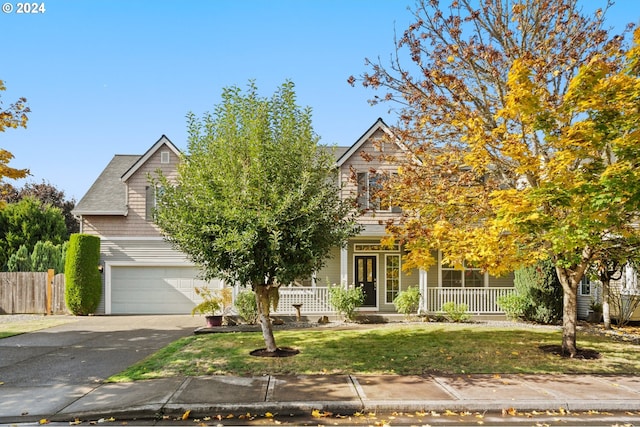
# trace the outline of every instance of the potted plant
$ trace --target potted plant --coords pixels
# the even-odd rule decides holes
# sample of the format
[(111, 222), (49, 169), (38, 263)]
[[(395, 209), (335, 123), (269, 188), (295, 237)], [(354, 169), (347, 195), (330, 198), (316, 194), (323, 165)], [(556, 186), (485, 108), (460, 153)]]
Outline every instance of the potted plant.
[(231, 288), (225, 288), (213, 290), (205, 286), (201, 287), (196, 287), (195, 290), (196, 294), (202, 298), (202, 302), (194, 307), (192, 310), (192, 316), (197, 313), (204, 314), (208, 327), (218, 326), (222, 326), (223, 317), (229, 314), (232, 306), (232, 295)]

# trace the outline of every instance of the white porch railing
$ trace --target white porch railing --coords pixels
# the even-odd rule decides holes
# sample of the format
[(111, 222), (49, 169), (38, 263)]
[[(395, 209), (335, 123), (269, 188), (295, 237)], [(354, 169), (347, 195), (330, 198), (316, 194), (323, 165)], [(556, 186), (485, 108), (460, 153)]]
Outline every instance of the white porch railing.
[[(510, 295), (516, 291), (513, 287), (465, 288), (441, 288), (429, 288), (427, 292), (426, 305), (428, 313), (440, 313), (443, 304), (451, 301), (457, 304), (467, 304), (469, 314), (503, 314), (504, 310), (499, 307), (497, 301), (502, 296)], [(302, 304), (301, 312), (305, 314), (332, 313), (333, 310), (329, 303), (329, 293), (327, 287), (281, 287), (278, 307), (274, 314), (287, 315), (294, 315), (296, 311), (292, 304)]]
[(329, 293), (327, 287), (281, 287), (279, 290), (279, 302), (275, 314), (295, 314), (296, 311), (292, 304), (302, 304), (301, 312), (304, 314), (323, 313), (331, 313), (333, 310), (329, 303)]
[(441, 312), (442, 305), (448, 302), (453, 302), (457, 305), (462, 304), (466, 304), (468, 308), (467, 312), (475, 314), (503, 314), (504, 310), (500, 308), (497, 302), (500, 297), (515, 293), (514, 287), (464, 288), (444, 288), (428, 288), (428, 293), (426, 303), (428, 312), (431, 313)]

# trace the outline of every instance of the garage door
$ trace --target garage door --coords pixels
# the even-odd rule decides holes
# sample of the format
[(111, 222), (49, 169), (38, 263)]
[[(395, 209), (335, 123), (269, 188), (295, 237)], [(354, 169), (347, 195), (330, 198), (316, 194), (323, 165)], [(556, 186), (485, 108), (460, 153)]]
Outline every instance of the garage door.
[[(111, 313), (116, 314), (189, 314), (199, 298), (194, 294), (194, 286), (201, 286), (206, 283), (196, 278), (197, 270), (191, 267), (166, 267), (150, 266), (146, 267), (114, 266), (111, 269)], [(212, 287), (218, 287), (218, 284), (211, 284)]]

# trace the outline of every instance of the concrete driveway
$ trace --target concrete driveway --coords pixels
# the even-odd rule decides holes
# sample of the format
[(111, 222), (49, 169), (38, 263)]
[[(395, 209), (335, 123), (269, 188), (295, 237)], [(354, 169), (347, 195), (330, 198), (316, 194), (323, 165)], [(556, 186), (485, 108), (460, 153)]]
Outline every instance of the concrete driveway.
[(201, 317), (166, 315), (150, 316), (97, 316), (73, 318), (73, 322), (47, 329), (0, 340), (0, 416), (27, 414), (48, 405), (57, 406), (66, 401), (71, 401), (89, 392), (104, 380), (179, 338), (191, 335), (196, 327), (203, 326), (204, 321)]

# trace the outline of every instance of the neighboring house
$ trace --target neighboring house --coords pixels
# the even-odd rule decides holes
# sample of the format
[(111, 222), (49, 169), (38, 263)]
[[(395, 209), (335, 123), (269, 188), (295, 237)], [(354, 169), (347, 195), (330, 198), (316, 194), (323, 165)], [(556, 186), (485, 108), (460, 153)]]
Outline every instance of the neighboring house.
[[(472, 268), (457, 269), (442, 263), (439, 254), (437, 263), (428, 270), (419, 270), (409, 273), (402, 271), (403, 248), (399, 246), (389, 249), (380, 247), (380, 240), (385, 234), (384, 222), (401, 214), (389, 203), (376, 199), (373, 195), (381, 171), (396, 172), (397, 166), (377, 159), (380, 152), (402, 156), (407, 153), (402, 143), (394, 139), (387, 125), (379, 118), (352, 146), (336, 148), (337, 165), (343, 198), (354, 198), (365, 212), (358, 220), (364, 227), (359, 236), (352, 238), (344, 248), (335, 248), (325, 266), (308, 279), (282, 287), (277, 313), (285, 314), (294, 313), (293, 304), (302, 303), (303, 314), (330, 312), (327, 285), (335, 284), (363, 286), (366, 297), (362, 311), (370, 313), (394, 313), (395, 309), (392, 302), (399, 292), (411, 286), (419, 286), (422, 295), (421, 312), (438, 312), (444, 302), (466, 303), (473, 314), (504, 314), (497, 305), (497, 297), (513, 292), (513, 275), (497, 278)], [(180, 151), (163, 135), (144, 155), (116, 155), (77, 205), (73, 213), (80, 218), (81, 232), (101, 237), (101, 262), (103, 266), (104, 296), (98, 311), (105, 314), (144, 313), (189, 313), (197, 299), (192, 288), (202, 283), (197, 278), (197, 268), (181, 253), (174, 250), (163, 239), (152, 219), (156, 190), (149, 182), (149, 177), (159, 169), (168, 177), (175, 176)], [(374, 142), (388, 136), (383, 145)]]

